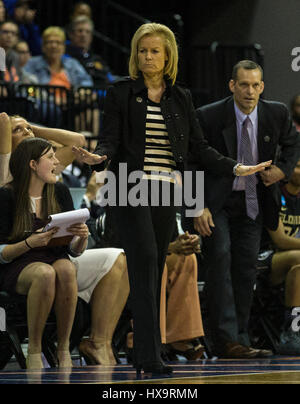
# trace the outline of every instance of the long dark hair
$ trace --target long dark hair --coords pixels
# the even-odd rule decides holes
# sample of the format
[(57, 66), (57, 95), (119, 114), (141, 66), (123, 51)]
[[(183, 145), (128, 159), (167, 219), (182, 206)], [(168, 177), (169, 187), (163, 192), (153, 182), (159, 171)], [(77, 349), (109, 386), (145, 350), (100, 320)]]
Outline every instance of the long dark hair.
[[(12, 188), (14, 196), (14, 220), (12, 232), (9, 238), (12, 241), (18, 240), (24, 238), (24, 231), (32, 229), (33, 221), (31, 205), (31, 201), (29, 195), (29, 186), (32, 172), (29, 164), (31, 160), (37, 161), (53, 147), (51, 143), (44, 139), (38, 138), (29, 138), (23, 140), (12, 153), (9, 165), (13, 180), (8, 186)], [(41, 214), (43, 219), (46, 219), (51, 214), (59, 213), (61, 210), (55, 196), (55, 188), (54, 184), (45, 184), (43, 191), (42, 210)]]

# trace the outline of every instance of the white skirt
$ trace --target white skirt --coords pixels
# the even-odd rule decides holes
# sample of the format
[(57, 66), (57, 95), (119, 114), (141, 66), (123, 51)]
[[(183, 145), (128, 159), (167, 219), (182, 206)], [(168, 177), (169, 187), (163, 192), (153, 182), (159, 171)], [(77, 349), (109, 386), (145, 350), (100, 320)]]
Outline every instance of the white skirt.
[(80, 257), (70, 257), (71, 261), (74, 263), (77, 270), (78, 296), (88, 303), (90, 301), (93, 291), (99, 282), (110, 270), (119, 256), (121, 254), (125, 252), (121, 249), (113, 248), (100, 248), (96, 249), (88, 249)]

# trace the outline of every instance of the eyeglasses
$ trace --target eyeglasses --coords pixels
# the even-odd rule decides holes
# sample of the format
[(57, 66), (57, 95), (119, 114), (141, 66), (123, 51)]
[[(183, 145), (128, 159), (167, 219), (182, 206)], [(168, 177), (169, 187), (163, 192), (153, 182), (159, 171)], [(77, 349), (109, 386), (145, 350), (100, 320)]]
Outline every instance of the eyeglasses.
[(56, 40), (48, 40), (50, 41), (45, 41), (44, 44), (47, 45), (59, 45), (57, 46), (62, 45), (64, 44), (64, 42)]
[(89, 35), (93, 34), (93, 31), (92, 30), (84, 29), (74, 29), (73, 33), (74, 32), (79, 34), (86, 33), (84, 34), (89, 34)]
[(5, 30), (1, 30), (1, 33), (5, 35), (6, 35), (10, 34), (14, 36), (18, 36), (18, 32), (14, 31)]

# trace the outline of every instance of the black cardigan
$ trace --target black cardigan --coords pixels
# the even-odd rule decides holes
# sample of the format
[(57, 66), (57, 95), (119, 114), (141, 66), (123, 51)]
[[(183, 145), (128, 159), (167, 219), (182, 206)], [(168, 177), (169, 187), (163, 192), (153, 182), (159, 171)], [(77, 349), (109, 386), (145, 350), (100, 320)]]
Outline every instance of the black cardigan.
[[(125, 78), (114, 84), (108, 91), (105, 102), (103, 131), (94, 153), (101, 155), (107, 155), (107, 161), (93, 167), (97, 171), (103, 170), (111, 160), (109, 168), (118, 176), (119, 168), (119, 163), (127, 163), (128, 173), (137, 170), (143, 170), (145, 149), (145, 131), (148, 95), (142, 75), (136, 80)], [(177, 85), (172, 86), (170, 81), (166, 80), (167, 87), (161, 102), (162, 114), (165, 120), (173, 154), (178, 168), (181, 172), (186, 169), (188, 159), (195, 162), (218, 175), (225, 175), (233, 177), (233, 168), (237, 162), (231, 158), (225, 157), (208, 145), (204, 137), (196, 116), (190, 91)]]
[[(7, 238), (11, 233), (13, 225), (14, 216), (14, 200), (13, 193), (12, 189), (5, 187), (1, 187), (0, 190), (0, 244), (9, 244)], [(70, 211), (74, 209), (72, 198), (70, 193), (67, 187), (63, 184), (58, 182), (55, 186), (56, 197), (59, 204), (62, 212)]]

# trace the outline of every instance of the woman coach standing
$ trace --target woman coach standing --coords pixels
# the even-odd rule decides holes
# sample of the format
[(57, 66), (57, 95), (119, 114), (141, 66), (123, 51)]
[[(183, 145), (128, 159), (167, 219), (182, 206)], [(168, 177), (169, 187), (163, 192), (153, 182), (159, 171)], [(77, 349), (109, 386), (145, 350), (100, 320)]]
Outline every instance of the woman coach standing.
[[(105, 161), (110, 162), (109, 169), (116, 174), (117, 179), (121, 181), (119, 174), (119, 163), (127, 163), (128, 176), (133, 171), (144, 171), (143, 178), (150, 184), (157, 180), (160, 185), (165, 181), (173, 182), (168, 174), (175, 170), (184, 171), (188, 152), (193, 153), (193, 160), (197, 161), (218, 175), (233, 175), (233, 169), (236, 168), (236, 175), (248, 175), (264, 169), (269, 163), (262, 163), (255, 167), (236, 166), (237, 162), (223, 156), (208, 146), (196, 119), (190, 92), (175, 84), (178, 66), (178, 51), (175, 36), (169, 28), (161, 24), (149, 23), (141, 26), (132, 39), (129, 69), (130, 77), (119, 81), (107, 92), (102, 136), (93, 155), (82, 148), (74, 148), (74, 153), (86, 163), (94, 166), (97, 171), (103, 170), (107, 165)], [(161, 280), (168, 245), (172, 236), (176, 209), (173, 205), (153, 207), (149, 202), (148, 206), (117, 206), (112, 209), (123, 248), (126, 252), (130, 284), (131, 307), (134, 324), (134, 366), (138, 373), (142, 370), (158, 374), (172, 374), (172, 368), (163, 364), (160, 356), (161, 340), (159, 325), (159, 303)], [(127, 185), (120, 183), (121, 188)], [(153, 172), (160, 173), (153, 176)]]

